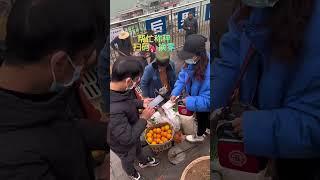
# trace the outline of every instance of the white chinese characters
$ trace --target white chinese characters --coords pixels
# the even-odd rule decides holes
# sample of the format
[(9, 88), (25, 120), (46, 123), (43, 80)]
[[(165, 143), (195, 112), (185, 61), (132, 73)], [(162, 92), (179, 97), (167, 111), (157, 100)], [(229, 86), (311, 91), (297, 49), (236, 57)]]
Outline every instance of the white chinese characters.
[(152, 22), (151, 23), (151, 29), (156, 33), (154, 34), (161, 33), (163, 32), (163, 26), (164, 24), (160, 18), (159, 20)]

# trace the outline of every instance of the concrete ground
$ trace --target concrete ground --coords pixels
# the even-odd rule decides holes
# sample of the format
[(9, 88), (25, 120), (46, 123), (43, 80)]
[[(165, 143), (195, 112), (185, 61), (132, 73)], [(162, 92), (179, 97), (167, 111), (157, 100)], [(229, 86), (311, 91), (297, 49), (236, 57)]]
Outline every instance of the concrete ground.
[[(159, 166), (155, 167), (149, 167), (144, 169), (140, 169), (137, 165), (138, 162), (136, 162), (136, 168), (146, 180), (179, 180), (185, 168), (194, 160), (202, 156), (208, 156), (210, 148), (210, 140), (207, 136), (206, 140), (202, 143), (198, 143), (197, 146), (190, 150), (186, 151), (186, 159), (178, 165), (174, 165), (169, 162), (168, 157), (168, 150), (165, 151), (156, 156), (154, 156), (160, 160)], [(110, 157), (110, 171), (111, 177), (110, 175), (110, 180), (129, 180), (129, 179), (123, 170), (121, 166), (120, 160), (117, 155), (111, 152)], [(184, 149), (188, 149), (196, 144), (191, 144), (185, 141), (178, 145), (176, 145)], [(149, 155), (154, 155), (151, 150), (148, 146), (144, 147), (144, 152)]]

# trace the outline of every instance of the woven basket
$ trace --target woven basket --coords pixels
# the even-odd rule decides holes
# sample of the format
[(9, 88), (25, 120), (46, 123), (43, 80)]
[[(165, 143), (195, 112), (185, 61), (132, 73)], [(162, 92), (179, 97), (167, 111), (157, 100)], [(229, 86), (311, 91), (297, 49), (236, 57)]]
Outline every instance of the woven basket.
[(172, 147), (172, 142), (174, 134), (173, 127), (168, 123), (160, 123), (158, 124), (157, 124), (153, 126), (146, 129), (145, 132), (147, 132), (152, 129), (155, 128), (159, 128), (163, 126), (168, 125), (170, 126), (170, 129), (172, 129), (172, 135), (171, 139), (166, 142), (162, 144), (158, 144), (154, 145), (150, 144), (147, 140), (145, 135), (144, 137), (149, 146), (152, 150), (153, 152), (157, 154), (166, 150)]

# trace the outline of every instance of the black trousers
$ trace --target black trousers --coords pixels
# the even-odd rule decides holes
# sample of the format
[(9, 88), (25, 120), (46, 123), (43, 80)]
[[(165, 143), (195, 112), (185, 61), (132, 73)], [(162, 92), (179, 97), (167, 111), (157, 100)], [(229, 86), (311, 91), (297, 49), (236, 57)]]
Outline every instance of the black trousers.
[(192, 34), (187, 34), (186, 32), (185, 37), (185, 41), (189, 35), (190, 35)]
[(129, 176), (134, 175), (134, 174), (136, 170), (134, 166), (134, 162), (136, 159), (140, 161), (139, 162), (143, 163), (147, 163), (148, 161), (148, 160), (147, 156), (143, 153), (140, 141), (139, 142), (139, 143), (130, 149), (129, 150), (128, 152), (124, 153), (120, 153), (114, 152), (118, 155), (121, 160), (122, 167), (123, 169)]
[(197, 122), (198, 126), (197, 133), (198, 136), (202, 136), (205, 133), (206, 129), (206, 128), (210, 128), (210, 123), (209, 119), (210, 113), (208, 112), (197, 112), (196, 115)]

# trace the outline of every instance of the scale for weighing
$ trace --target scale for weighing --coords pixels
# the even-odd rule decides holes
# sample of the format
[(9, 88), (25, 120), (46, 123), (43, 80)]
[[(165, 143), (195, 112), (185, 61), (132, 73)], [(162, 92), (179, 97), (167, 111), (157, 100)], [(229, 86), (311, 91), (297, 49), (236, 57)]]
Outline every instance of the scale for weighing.
[(185, 160), (187, 155), (186, 152), (198, 146), (199, 145), (194, 145), (185, 149), (181, 148), (183, 147), (176, 146), (172, 147), (168, 152), (168, 158), (171, 163), (175, 165), (176, 165), (184, 161)]

